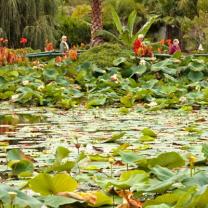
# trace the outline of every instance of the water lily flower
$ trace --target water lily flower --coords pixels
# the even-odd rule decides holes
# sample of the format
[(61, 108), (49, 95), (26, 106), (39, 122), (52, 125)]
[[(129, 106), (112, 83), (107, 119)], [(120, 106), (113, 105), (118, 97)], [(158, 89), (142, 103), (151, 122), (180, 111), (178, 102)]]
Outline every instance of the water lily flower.
[(158, 105), (157, 102), (153, 101), (148, 104), (149, 107), (153, 107)]
[(117, 74), (115, 74), (111, 76), (111, 81), (115, 81), (114, 82), (118, 81), (118, 79)]
[(39, 88), (36, 88), (40, 91), (44, 89), (45, 87), (43, 84), (37, 87)]
[(29, 80), (25, 80), (21, 83), (24, 85), (28, 85), (29, 84)]
[(181, 96), (179, 100), (181, 103), (185, 103), (187, 100), (187, 98), (183, 96), (182, 97)]
[(14, 102), (19, 98), (19, 94), (16, 94), (11, 97), (11, 101)]
[(142, 65), (146, 65), (146, 61), (143, 59), (141, 59), (139, 64)]

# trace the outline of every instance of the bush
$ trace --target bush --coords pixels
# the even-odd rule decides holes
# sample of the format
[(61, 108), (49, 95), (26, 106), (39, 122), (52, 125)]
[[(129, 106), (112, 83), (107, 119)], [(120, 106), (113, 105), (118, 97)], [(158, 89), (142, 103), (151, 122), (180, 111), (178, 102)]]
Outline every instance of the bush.
[(86, 23), (77, 19), (77, 18), (70, 17), (66, 17), (61, 21), (60, 26), (61, 33), (68, 36), (70, 44), (75, 45), (73, 44), (89, 43), (90, 41), (90, 26)]
[(118, 44), (106, 43), (103, 44), (92, 48), (85, 52), (80, 55), (77, 63), (75, 64), (80, 64), (86, 62), (91, 62), (96, 64), (97, 66), (102, 67), (108, 67), (113, 65), (113, 61), (118, 58), (121, 57), (129, 57), (131, 51), (127, 50), (125, 47)]

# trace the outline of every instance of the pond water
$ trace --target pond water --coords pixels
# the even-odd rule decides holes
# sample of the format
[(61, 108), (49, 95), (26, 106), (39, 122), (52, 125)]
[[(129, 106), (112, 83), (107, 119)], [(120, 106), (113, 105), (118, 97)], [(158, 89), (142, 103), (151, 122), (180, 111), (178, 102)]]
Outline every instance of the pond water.
[[(68, 147), (71, 151), (70, 157), (73, 158), (78, 154), (75, 145), (77, 141), (81, 144), (80, 151), (84, 151), (91, 154), (99, 154), (106, 155), (121, 144), (128, 143), (133, 150), (140, 150), (142, 155), (151, 156), (160, 152), (175, 151), (180, 152), (185, 156), (189, 152), (200, 157), (201, 145), (207, 141), (208, 135), (208, 117), (206, 110), (202, 110), (187, 112), (176, 110), (163, 110), (156, 112), (147, 111), (140, 107), (136, 107), (130, 111), (127, 115), (122, 115), (117, 108), (96, 109), (87, 109), (82, 108), (65, 111), (59, 109), (49, 108), (15, 108), (8, 105), (1, 105), (0, 118), (0, 177), (4, 177), (9, 171), (7, 167), (6, 152), (11, 149), (16, 148), (22, 149), (25, 154), (34, 157), (36, 167), (44, 166), (54, 159), (55, 149), (59, 146)], [(147, 127), (157, 132), (157, 137), (154, 141), (148, 142), (140, 141), (141, 130)], [(121, 132), (125, 132), (124, 136), (116, 142), (108, 143), (103, 142), (115, 134)]]

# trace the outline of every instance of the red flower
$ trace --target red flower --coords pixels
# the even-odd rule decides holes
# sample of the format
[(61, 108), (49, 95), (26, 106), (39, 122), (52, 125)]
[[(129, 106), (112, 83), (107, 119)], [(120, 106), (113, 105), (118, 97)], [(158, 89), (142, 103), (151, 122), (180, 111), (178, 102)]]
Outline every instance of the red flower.
[(160, 42), (161, 45), (164, 45), (165, 44), (165, 40), (163, 38)]
[(3, 42), (4, 40), (4, 38), (0, 38), (0, 42)]
[(167, 39), (166, 42), (168, 45), (169, 47), (172, 43), (172, 40), (171, 39)]
[(20, 43), (25, 44), (27, 43), (27, 38), (22, 37), (20, 40)]

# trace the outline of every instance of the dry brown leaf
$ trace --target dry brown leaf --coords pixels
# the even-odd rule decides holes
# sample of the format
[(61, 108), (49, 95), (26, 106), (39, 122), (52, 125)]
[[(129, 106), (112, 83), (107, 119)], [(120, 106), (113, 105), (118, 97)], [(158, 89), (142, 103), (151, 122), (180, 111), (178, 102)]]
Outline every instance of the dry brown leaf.
[(125, 190), (121, 190), (123, 191), (117, 191), (117, 193), (119, 196), (123, 198), (123, 204), (116, 207), (119, 208), (142, 208), (143, 206), (142, 207), (142, 202), (141, 202), (138, 200), (133, 198), (133, 193), (129, 191)]

